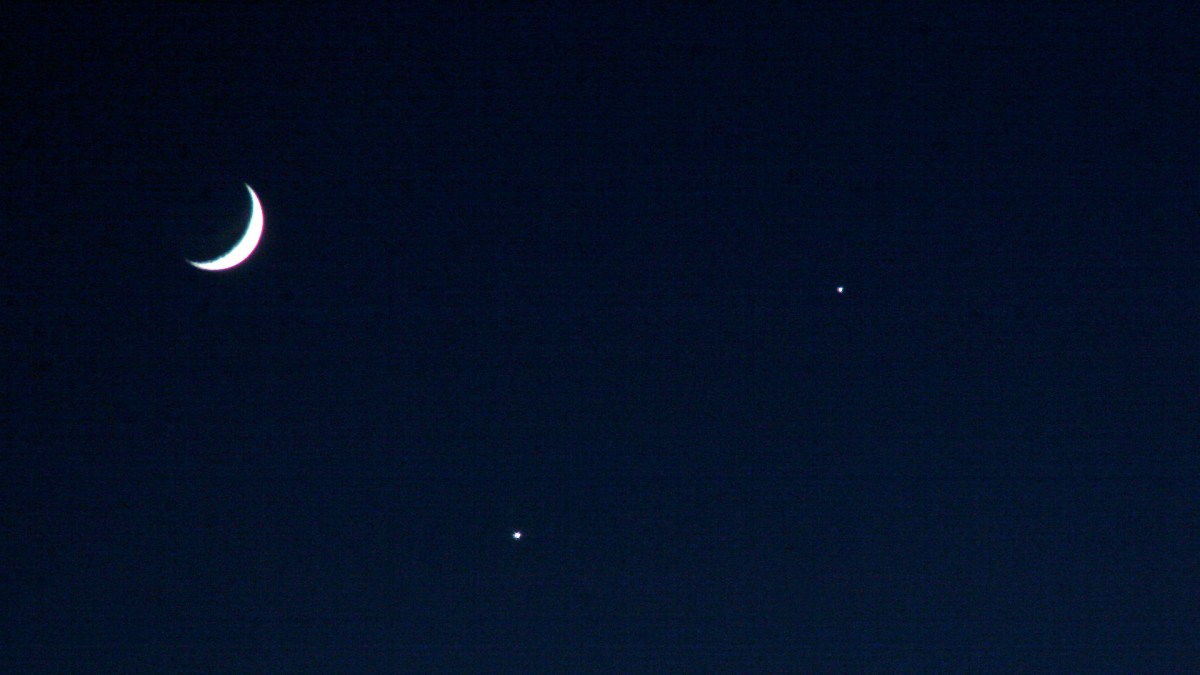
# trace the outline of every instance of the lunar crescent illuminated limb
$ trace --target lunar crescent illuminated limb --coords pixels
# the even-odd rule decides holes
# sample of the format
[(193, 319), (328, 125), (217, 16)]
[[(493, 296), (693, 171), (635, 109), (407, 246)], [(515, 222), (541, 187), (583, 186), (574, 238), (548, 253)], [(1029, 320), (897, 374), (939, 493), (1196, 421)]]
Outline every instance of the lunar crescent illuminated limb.
[(258, 197), (250, 186), (246, 185), (252, 204), (252, 212), (245, 232), (240, 240), (233, 248), (223, 255), (211, 260), (202, 262), (187, 261), (194, 266), (205, 271), (217, 271), (226, 270), (236, 266), (244, 261), (253, 253), (261, 238), (264, 227), (264, 216)]

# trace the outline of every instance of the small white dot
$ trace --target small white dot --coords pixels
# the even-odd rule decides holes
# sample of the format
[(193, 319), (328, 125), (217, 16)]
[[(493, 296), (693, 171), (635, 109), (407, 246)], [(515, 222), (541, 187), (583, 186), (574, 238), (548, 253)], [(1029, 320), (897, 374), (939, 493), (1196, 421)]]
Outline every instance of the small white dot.
[(513, 539), (518, 539), (518, 540), (522, 537), (522, 533), (519, 531), (517, 531), (512, 534)]
[(844, 287), (842, 286), (837, 286), (836, 289), (837, 293), (842, 294), (844, 291)]

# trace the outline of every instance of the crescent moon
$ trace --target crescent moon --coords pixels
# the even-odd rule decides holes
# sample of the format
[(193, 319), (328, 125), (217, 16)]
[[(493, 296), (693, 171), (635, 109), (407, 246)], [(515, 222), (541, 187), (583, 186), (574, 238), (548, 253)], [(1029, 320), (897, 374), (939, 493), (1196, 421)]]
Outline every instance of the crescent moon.
[(246, 229), (242, 237), (234, 247), (224, 254), (214, 259), (202, 262), (188, 261), (191, 265), (202, 270), (209, 271), (218, 271), (231, 269), (243, 262), (252, 254), (259, 242), (263, 233), (264, 225), (264, 217), (260, 201), (251, 187), (246, 185), (252, 204), (252, 212)]

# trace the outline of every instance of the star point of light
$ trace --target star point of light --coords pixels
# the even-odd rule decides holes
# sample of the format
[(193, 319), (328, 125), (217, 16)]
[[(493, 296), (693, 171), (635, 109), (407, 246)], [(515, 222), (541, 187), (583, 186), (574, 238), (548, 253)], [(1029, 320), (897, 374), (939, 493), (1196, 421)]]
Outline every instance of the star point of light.
[(521, 531), (517, 531), (513, 532), (512, 537), (515, 541), (521, 539), (522, 535)]

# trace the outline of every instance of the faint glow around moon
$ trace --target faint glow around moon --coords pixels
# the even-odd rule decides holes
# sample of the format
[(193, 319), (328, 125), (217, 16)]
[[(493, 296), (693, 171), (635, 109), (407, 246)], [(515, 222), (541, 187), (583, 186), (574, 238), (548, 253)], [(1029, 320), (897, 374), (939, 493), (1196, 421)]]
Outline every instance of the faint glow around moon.
[(264, 224), (264, 216), (258, 197), (249, 185), (245, 185), (252, 203), (252, 212), (246, 230), (241, 239), (232, 249), (223, 255), (211, 260), (203, 262), (187, 261), (194, 266), (205, 271), (217, 271), (226, 270), (236, 266), (246, 260), (253, 252), (258, 244), (263, 232)]
[(512, 535), (513, 540), (518, 540), (522, 538), (522, 533), (519, 531), (515, 531)]

